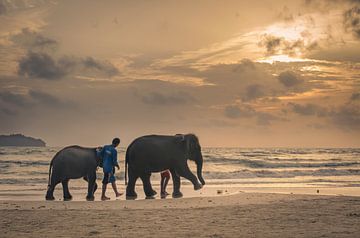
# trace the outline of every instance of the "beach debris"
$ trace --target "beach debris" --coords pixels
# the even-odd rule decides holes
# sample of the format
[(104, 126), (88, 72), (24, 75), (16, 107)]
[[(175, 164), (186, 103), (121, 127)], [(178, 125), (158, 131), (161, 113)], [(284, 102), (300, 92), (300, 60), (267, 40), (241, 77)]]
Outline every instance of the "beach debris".
[(223, 192), (223, 190), (217, 190), (217, 194), (222, 194)]
[(317, 193), (319, 193), (319, 189), (318, 188)]

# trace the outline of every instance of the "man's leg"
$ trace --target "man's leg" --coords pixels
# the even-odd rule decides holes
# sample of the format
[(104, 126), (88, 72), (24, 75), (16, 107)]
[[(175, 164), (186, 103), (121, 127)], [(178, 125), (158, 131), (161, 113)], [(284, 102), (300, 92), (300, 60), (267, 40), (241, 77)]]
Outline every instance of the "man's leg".
[(103, 184), (102, 187), (102, 193), (101, 200), (105, 201), (106, 200), (110, 200), (110, 198), (108, 197), (106, 197), (105, 192), (106, 194), (107, 185), (109, 181), (109, 173), (104, 173), (104, 177), (102, 183)]
[(122, 195), (122, 193), (119, 193), (117, 189), (116, 180), (114, 174), (111, 174), (110, 177), (109, 182), (111, 182), (113, 190), (114, 190), (116, 197), (118, 197)]

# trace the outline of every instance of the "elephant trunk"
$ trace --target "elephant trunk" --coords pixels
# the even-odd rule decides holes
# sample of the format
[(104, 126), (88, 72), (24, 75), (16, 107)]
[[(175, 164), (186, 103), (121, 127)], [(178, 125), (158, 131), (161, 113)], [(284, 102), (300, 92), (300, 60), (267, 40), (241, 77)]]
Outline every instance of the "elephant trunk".
[(202, 167), (203, 161), (202, 163), (202, 159), (201, 157), (201, 162), (200, 160), (197, 164), (197, 176), (202, 185), (205, 185), (205, 182), (202, 176)]

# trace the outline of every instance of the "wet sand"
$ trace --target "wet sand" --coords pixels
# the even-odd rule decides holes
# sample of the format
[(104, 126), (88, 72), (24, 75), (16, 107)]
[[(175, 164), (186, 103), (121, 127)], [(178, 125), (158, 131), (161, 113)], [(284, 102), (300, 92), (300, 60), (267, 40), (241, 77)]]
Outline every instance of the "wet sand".
[[(216, 189), (216, 196), (210, 196), (206, 193), (202, 196), (177, 199), (163, 199), (127, 201), (122, 199), (104, 202), (98, 201), (93, 202), (79, 201), (64, 202), (60, 201), (0, 201), (0, 237), (214, 237), (355, 237), (359, 237), (360, 231), (360, 197), (315, 195), (233, 192), (226, 189)], [(183, 193), (190, 193), (190, 188), (184, 188)]]

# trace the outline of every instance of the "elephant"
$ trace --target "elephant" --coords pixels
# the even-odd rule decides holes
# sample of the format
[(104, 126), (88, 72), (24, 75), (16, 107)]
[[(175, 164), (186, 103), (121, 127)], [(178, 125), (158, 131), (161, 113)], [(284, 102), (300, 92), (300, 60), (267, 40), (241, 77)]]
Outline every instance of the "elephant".
[(49, 170), (49, 174), (48, 187), (46, 195), (46, 200), (55, 200), (53, 193), (56, 185), (61, 182), (62, 184), (64, 201), (68, 201), (72, 199), (71, 195), (68, 188), (68, 183), (70, 179), (77, 179), (83, 177), (88, 183), (88, 193), (86, 198), (89, 202), (94, 200), (94, 194), (97, 188), (96, 179), (96, 171), (98, 166), (101, 166), (101, 159), (97, 152), (97, 148), (86, 148), (79, 146), (71, 146), (64, 148), (55, 154), (50, 163)]
[[(153, 190), (150, 181), (151, 172), (160, 172), (166, 170), (170, 170), (173, 181), (173, 189), (172, 198), (178, 198), (183, 196), (180, 190), (180, 176), (185, 178), (191, 181), (195, 190), (201, 189), (205, 183), (202, 174), (203, 156), (202, 158), (201, 148), (197, 136), (193, 134), (176, 134), (175, 136), (161, 135), (149, 135), (140, 137), (134, 140), (127, 148), (125, 162), (125, 184), (127, 184), (126, 193), (126, 199), (136, 199), (137, 195), (135, 191), (135, 185), (138, 178), (141, 177), (146, 198), (154, 198), (157, 192)], [(190, 170), (187, 163), (188, 159), (195, 161), (197, 168), (197, 178)], [(129, 178), (127, 183), (127, 172)]]

